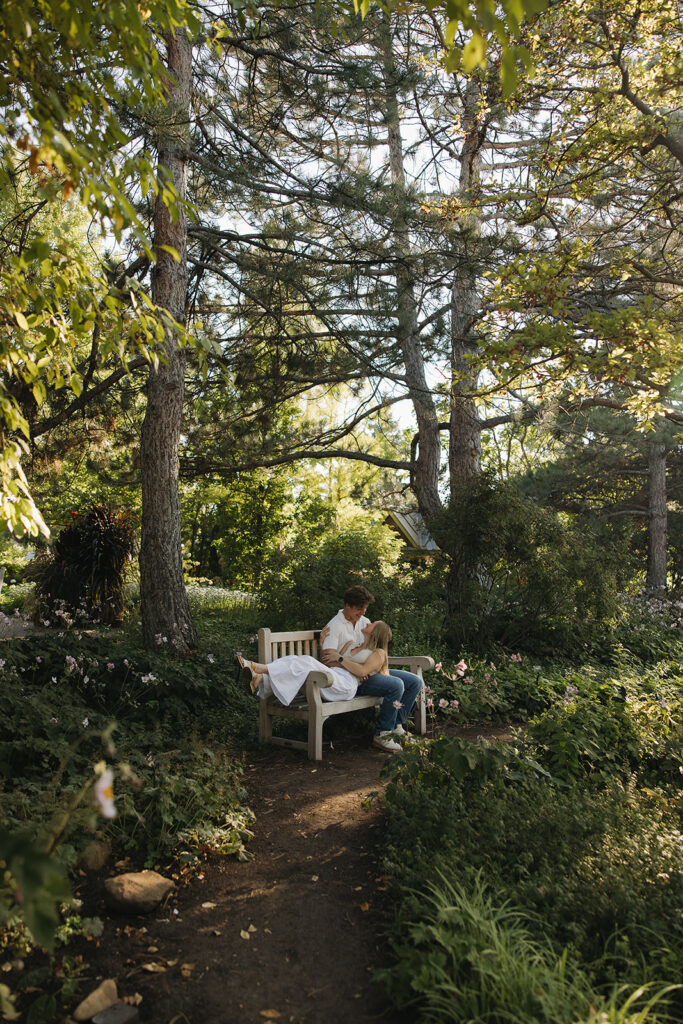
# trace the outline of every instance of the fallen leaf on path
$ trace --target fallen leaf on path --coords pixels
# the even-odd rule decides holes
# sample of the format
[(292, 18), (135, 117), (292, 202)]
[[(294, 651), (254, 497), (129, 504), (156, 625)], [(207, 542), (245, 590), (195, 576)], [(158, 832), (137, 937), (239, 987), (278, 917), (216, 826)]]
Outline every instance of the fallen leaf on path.
[(251, 923), (248, 927), (248, 932), (253, 933), (257, 931), (257, 928), (252, 924)]
[(158, 952), (158, 947), (153, 945), (147, 947), (146, 953), (154, 953)]
[(134, 995), (126, 996), (119, 996), (119, 1000), (124, 1003), (131, 1005), (136, 1006), (141, 1004), (143, 1000), (142, 994), (136, 992)]
[[(289, 800), (290, 798), (289, 794), (285, 793), (283, 796), (284, 801), (285, 800)], [(278, 1015), (279, 1017), (279, 1014)]]
[(248, 940), (250, 939), (250, 935), (248, 931), (247, 931), (243, 929), (241, 930), (240, 931), (240, 935), (242, 939)]
[(369, 910), (371, 905), (367, 902), (362, 902), (364, 903), (359, 904), (361, 911), (365, 912)]
[(209, 901), (202, 903), (202, 905), (201, 905), (203, 909), (212, 909), (216, 907), (217, 906), (216, 902)]
[(264, 933), (267, 934), (272, 934), (272, 931), (268, 928), (264, 928)]
[(150, 973), (165, 973), (167, 967), (160, 963), (154, 962), (150, 962), (142, 965), (141, 969), (146, 971)]
[(195, 968), (195, 964), (186, 963), (181, 965), (180, 969), (182, 976), (187, 978), (191, 977), (192, 973)]
[(356, 886), (354, 889), (354, 891), (362, 891), (363, 888), (365, 888), (361, 885), (362, 886)]
[(261, 1010), (260, 1013), (261, 1016), (267, 1019), (277, 1019), (281, 1017), (281, 1013), (274, 1009), (267, 1009), (265, 1010)]
[(178, 962), (178, 958), (174, 958), (176, 959), (167, 960), (166, 962), (167, 966), (171, 967), (175, 966)]
[(223, 933), (222, 932), (220, 929), (213, 929), (212, 932), (213, 935), (219, 936)]
[(313, 882), (317, 882), (319, 880), (319, 876), (318, 875), (314, 875), (310, 878)]

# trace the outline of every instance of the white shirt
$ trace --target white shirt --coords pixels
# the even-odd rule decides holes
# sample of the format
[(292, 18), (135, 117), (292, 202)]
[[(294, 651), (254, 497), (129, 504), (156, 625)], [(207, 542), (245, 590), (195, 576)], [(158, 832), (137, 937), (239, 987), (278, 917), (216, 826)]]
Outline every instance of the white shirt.
[(356, 646), (362, 646), (365, 642), (362, 632), (362, 628), (369, 624), (371, 620), (365, 616), (361, 616), (355, 626), (345, 617), (342, 608), (328, 624), (330, 633), (323, 645), (323, 649), (333, 649), (340, 650), (343, 645), (350, 641)]

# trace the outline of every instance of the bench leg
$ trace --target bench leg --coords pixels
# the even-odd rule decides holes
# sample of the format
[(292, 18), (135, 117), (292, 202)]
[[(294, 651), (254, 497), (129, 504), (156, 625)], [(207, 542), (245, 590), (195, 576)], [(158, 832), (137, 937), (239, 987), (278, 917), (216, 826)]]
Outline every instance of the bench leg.
[(259, 742), (266, 743), (270, 741), (272, 737), (273, 717), (268, 714), (267, 701), (259, 699)]
[[(417, 732), (421, 735), (426, 735), (427, 730), (426, 707), (426, 696), (423, 684), (415, 704), (413, 715)], [(418, 668), (418, 673), (421, 679), (423, 679), (422, 669)]]
[(318, 761), (322, 760), (322, 747), (323, 719), (311, 709), (308, 722), (308, 759)]

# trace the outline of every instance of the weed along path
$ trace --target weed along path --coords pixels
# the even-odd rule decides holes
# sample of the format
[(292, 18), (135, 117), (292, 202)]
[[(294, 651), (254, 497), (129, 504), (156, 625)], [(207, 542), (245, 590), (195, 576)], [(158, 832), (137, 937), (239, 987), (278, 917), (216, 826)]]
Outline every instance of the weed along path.
[(371, 981), (373, 969), (389, 963), (387, 944), (381, 933), (381, 908), (386, 889), (378, 864), (382, 818), (381, 803), (373, 798), (385, 785), (379, 774), (386, 755), (370, 748), (365, 737), (346, 737), (325, 748), (323, 763), (309, 762), (298, 752), (272, 747), (259, 749), (248, 757), (245, 780), (256, 819), (250, 850), (254, 859), (243, 864), (231, 858), (213, 857), (182, 879), (161, 910), (145, 916), (106, 915), (104, 934), (96, 946), (90, 942), (83, 951), (88, 964), (81, 992), (85, 995), (105, 978), (115, 978), (120, 998), (139, 996), (140, 1021), (158, 1024), (261, 1024), (268, 1019), (290, 1024), (349, 1024), (380, 1020), (389, 1024), (403, 1024), (405, 1018), (389, 1007), (381, 989)]

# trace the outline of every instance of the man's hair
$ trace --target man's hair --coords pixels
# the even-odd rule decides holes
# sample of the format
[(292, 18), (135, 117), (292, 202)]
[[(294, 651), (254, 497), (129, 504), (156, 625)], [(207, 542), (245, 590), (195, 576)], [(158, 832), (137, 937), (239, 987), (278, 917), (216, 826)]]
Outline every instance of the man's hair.
[(344, 595), (344, 604), (354, 608), (365, 607), (374, 601), (374, 597), (367, 588), (361, 585), (357, 585), (348, 589)]

